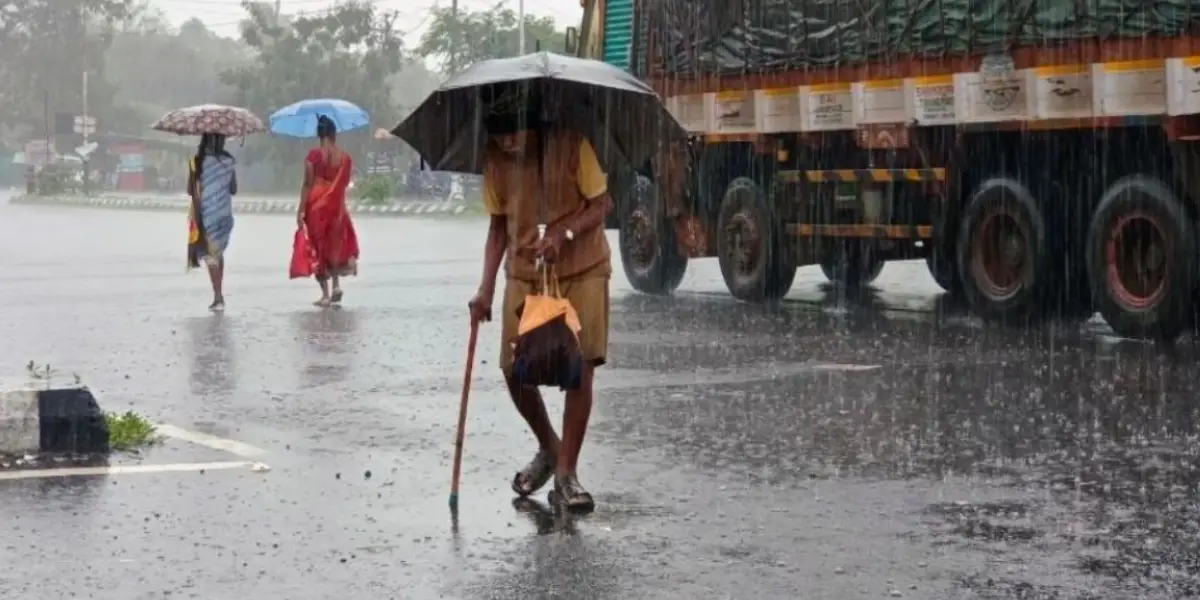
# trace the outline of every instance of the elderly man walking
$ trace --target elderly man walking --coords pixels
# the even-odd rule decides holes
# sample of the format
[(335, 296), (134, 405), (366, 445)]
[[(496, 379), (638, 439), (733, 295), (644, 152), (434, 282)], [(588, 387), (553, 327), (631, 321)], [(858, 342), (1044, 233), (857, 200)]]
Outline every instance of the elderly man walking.
[[(590, 142), (578, 133), (551, 126), (535, 130), (530, 128), (535, 109), (523, 113), (491, 116), (484, 122), (489, 136), (482, 193), (490, 217), (481, 285), (468, 307), (475, 321), (490, 321), (497, 280), (502, 260), (505, 264), (505, 289), (501, 306), (502, 340), (500, 363), (514, 404), (531, 429), (540, 447), (531, 461), (514, 474), (512, 490), (521, 497), (533, 494), (554, 478), (554, 496), (572, 512), (589, 512), (595, 508), (592, 496), (581, 484), (576, 469), (592, 408), (594, 369), (606, 362), (609, 318), (609, 282), (611, 274), (611, 252), (602, 226), (612, 206), (605, 175)], [(567, 391), (561, 440), (551, 422), (538, 388), (521, 385), (513, 379), (513, 345), (518, 329), (518, 310), (527, 295), (534, 293), (541, 279), (537, 260), (551, 264), (563, 295), (578, 312), (581, 329), (578, 336), (584, 364), (580, 388)], [(542, 193), (545, 201), (546, 233), (539, 239), (538, 229), (542, 216)]]

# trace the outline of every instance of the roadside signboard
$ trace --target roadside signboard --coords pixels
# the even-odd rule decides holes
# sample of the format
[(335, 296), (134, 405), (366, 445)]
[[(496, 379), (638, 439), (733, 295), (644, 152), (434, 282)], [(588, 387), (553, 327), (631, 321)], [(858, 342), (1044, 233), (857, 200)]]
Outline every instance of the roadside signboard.
[(54, 152), (52, 145), (48, 143), (46, 139), (35, 139), (27, 142), (25, 146), (25, 159), (27, 164), (37, 167), (42, 167), (51, 162)]
[(96, 131), (96, 119), (91, 116), (76, 116), (74, 119), (74, 124), (73, 129), (75, 133), (83, 135), (93, 135)]

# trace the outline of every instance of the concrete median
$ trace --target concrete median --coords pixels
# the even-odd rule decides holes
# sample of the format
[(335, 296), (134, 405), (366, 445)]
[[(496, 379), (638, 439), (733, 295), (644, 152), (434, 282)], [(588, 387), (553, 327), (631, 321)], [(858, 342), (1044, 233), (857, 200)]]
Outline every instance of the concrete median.
[[(97, 195), (93, 196), (71, 195), (41, 196), (31, 195), (18, 195), (9, 200), (11, 204), (79, 207), (152, 211), (185, 211), (188, 200), (182, 196), (136, 195)], [(389, 217), (418, 216), (464, 216), (483, 213), (481, 207), (469, 204), (446, 202), (403, 201), (385, 205), (353, 203), (349, 206), (354, 215)], [(257, 214), (294, 214), (297, 209), (297, 201), (283, 198), (235, 200), (235, 211), (239, 213)]]
[(83, 384), (58, 381), (57, 378), (46, 381), (13, 382), (0, 386), (0, 455), (18, 456), (32, 454), (68, 454), (73, 455), (109, 453), (109, 434), (104, 414), (91, 390)]

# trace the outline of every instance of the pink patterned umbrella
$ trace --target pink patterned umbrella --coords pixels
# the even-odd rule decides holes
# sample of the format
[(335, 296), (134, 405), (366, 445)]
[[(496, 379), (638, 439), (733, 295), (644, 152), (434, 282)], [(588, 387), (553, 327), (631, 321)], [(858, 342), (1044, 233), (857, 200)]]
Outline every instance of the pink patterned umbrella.
[(229, 137), (240, 137), (266, 131), (263, 122), (247, 109), (230, 106), (208, 104), (177, 109), (169, 112), (152, 125), (152, 129), (182, 135), (220, 134)]

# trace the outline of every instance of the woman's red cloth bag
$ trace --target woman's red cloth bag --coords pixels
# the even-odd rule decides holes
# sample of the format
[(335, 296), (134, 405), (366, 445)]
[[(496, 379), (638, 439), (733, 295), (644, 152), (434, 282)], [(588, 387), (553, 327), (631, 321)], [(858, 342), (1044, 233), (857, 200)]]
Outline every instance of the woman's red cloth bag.
[(310, 244), (304, 228), (298, 228), (294, 236), (293, 249), (289, 273), (291, 279), (312, 277), (316, 268), (316, 258), (314, 250)]

